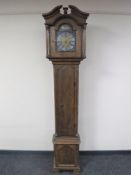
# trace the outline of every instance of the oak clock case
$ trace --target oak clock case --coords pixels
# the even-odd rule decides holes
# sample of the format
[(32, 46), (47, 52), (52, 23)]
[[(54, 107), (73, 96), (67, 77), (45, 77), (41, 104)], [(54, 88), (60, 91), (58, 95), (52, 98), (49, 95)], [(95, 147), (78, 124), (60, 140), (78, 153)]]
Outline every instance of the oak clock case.
[(86, 34), (85, 36), (86, 30), (86, 20), (89, 14), (81, 11), (76, 7), (70, 4), (68, 7), (64, 7), (60, 6), (55, 7), (55, 8), (49, 12), (43, 15), (45, 20), (46, 32), (46, 42), (47, 58), (53, 63), (54, 75), (55, 114), (55, 133), (53, 137), (54, 151), (54, 160), (53, 169), (54, 171), (65, 170), (73, 170), (75, 174), (80, 175), (79, 150), (80, 138), (78, 132), (78, 90), (79, 68), (79, 64), (85, 57), (85, 48), (86, 48), (85, 44)]

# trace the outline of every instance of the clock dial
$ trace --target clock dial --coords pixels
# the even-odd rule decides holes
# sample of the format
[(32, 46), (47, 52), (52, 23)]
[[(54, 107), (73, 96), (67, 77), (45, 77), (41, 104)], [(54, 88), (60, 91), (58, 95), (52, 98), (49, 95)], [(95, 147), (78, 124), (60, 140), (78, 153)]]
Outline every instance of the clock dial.
[(69, 25), (65, 24), (63, 25), (62, 25), (56, 35), (56, 45), (57, 51), (67, 52), (68, 51), (75, 51), (76, 43), (76, 38), (75, 33)]

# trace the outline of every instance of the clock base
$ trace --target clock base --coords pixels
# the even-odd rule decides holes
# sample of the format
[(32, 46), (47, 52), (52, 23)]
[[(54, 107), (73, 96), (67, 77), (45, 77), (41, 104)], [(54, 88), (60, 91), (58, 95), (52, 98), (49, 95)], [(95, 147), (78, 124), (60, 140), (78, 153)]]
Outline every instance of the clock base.
[(58, 172), (62, 170), (73, 171), (74, 171), (75, 174), (78, 175), (80, 174), (80, 170), (79, 157), (79, 149), (80, 139), (79, 135), (75, 136), (76, 137), (66, 136), (61, 136), (59, 137), (55, 135), (53, 136), (54, 150), (54, 163), (53, 170), (54, 172)]
[(58, 173), (64, 170), (65, 171), (73, 171), (75, 175), (80, 175), (80, 166), (79, 165), (75, 166), (70, 166), (70, 168), (68, 164), (68, 166), (60, 165), (62, 166), (56, 166), (55, 157), (54, 159), (53, 172), (54, 173)]

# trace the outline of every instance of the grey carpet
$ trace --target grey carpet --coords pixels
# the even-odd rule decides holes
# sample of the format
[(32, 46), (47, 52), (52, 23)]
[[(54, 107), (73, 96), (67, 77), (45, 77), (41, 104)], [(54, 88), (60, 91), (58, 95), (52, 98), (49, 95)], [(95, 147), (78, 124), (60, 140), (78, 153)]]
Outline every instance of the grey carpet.
[[(52, 159), (53, 155), (51, 153), (37, 152), (10, 152), (6, 151), (4, 152), (0, 152), (0, 175), (53, 175), (52, 170)], [(114, 153), (112, 154), (85, 154), (84, 156), (83, 152), (80, 157), (81, 169), (81, 175), (131, 175), (131, 154)], [(60, 172), (59, 175), (71, 175), (74, 173), (70, 172)]]

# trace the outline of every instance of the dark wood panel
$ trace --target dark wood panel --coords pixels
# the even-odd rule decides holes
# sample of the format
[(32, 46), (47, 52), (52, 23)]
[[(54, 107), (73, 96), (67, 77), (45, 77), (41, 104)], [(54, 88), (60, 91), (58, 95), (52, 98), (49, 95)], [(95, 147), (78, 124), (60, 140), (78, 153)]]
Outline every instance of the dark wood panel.
[(78, 162), (79, 149), (78, 145), (55, 145), (55, 149), (56, 165), (58, 166), (63, 165), (68, 166), (66, 165), (74, 166), (78, 165), (78, 164), (77, 160)]
[(55, 103), (56, 129), (56, 134), (59, 136), (73, 136), (77, 134), (77, 110), (78, 102), (77, 98), (78, 90), (78, 65), (54, 65), (54, 69), (55, 91)]

